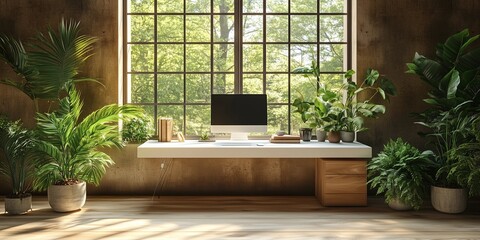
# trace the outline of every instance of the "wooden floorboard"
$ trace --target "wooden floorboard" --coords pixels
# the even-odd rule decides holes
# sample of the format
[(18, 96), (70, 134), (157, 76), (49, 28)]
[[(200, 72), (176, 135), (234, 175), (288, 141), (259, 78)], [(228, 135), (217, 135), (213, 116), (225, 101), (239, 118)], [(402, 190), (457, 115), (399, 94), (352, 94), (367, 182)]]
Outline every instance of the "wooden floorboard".
[[(427, 206), (419, 211), (398, 212), (390, 209), (378, 198), (369, 199), (369, 207), (322, 207), (314, 197), (242, 196), (197, 196), (141, 197), (113, 196), (109, 197), (89, 196), (86, 204), (82, 210), (70, 213), (55, 213), (49, 207), (45, 197), (34, 197), (34, 211), (22, 216), (10, 216), (0, 213), (0, 239), (183, 239), (480, 239), (480, 212), (477, 203), (471, 203), (466, 213), (452, 215), (439, 213)], [(4, 212), (4, 203), (0, 201), (0, 211)]]

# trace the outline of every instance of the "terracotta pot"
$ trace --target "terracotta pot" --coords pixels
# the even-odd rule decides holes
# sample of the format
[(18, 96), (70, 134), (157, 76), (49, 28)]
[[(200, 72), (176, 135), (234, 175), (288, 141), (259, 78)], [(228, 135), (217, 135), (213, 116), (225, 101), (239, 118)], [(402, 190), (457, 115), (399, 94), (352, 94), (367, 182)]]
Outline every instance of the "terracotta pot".
[(431, 202), (434, 209), (440, 212), (447, 213), (460, 213), (466, 210), (467, 202), (467, 193), (465, 189), (447, 188), (431, 186)]
[(25, 214), (32, 210), (32, 196), (30, 195), (25, 197), (19, 198), (13, 198), (5, 197), (5, 212), (11, 215), (18, 215)]
[(341, 134), (341, 138), (342, 142), (353, 142), (355, 139), (355, 132), (345, 131), (341, 131), (340, 134)]
[(340, 132), (338, 131), (330, 131), (329, 133), (328, 131), (327, 138), (330, 143), (339, 143), (341, 139)]
[(86, 199), (86, 186), (85, 182), (81, 182), (74, 185), (53, 185), (49, 186), (48, 191), (48, 200), (50, 205), (54, 211), (59, 212), (68, 212), (77, 210), (82, 208), (85, 203)]
[(301, 141), (309, 142), (311, 140), (312, 136), (312, 128), (300, 128), (299, 132), (300, 134), (300, 138), (303, 140)]
[(402, 201), (398, 199), (392, 199), (388, 204), (389, 207), (395, 210), (401, 211), (410, 210), (414, 207), (411, 206), (406, 204)]
[(326, 131), (319, 129), (316, 130), (317, 141), (320, 142), (324, 142), (326, 139)]

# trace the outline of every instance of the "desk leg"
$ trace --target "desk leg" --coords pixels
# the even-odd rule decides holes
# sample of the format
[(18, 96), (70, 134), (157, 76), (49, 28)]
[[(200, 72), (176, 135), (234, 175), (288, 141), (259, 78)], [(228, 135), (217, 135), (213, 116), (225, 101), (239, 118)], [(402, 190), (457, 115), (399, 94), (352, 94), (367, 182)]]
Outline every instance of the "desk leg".
[[(160, 167), (160, 173), (158, 176), (157, 183), (152, 196), (152, 201), (154, 198), (156, 193), (159, 186), (160, 184), (160, 191), (163, 190), (164, 187), (168, 178), (169, 178), (172, 173), (173, 166), (174, 160), (172, 159), (164, 159), (161, 164)], [(161, 195), (158, 195), (158, 199), (160, 196)]]

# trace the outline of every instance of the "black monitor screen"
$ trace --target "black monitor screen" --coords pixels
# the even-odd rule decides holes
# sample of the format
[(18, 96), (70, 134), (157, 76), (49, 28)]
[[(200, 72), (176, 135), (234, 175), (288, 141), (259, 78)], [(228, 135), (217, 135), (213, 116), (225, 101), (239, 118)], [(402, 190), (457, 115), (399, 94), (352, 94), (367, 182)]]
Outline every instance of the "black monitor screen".
[(266, 94), (211, 94), (211, 125), (267, 125), (267, 99)]

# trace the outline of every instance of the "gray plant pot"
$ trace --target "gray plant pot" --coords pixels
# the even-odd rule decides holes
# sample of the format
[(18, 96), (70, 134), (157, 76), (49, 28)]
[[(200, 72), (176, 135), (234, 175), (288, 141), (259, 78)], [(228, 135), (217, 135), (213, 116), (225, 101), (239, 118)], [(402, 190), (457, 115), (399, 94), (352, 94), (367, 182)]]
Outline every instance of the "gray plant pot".
[(353, 142), (355, 139), (355, 132), (343, 131), (341, 131), (340, 134), (341, 134), (341, 138), (342, 142)]
[(326, 131), (319, 129), (317, 129), (316, 132), (316, 134), (318, 142), (324, 142), (326, 139)]
[(5, 212), (11, 215), (18, 215), (25, 214), (32, 210), (32, 197), (31, 195), (26, 197), (20, 198), (11, 198), (5, 197)]
[(405, 202), (398, 200), (400, 199), (392, 199), (388, 204), (389, 207), (395, 210), (402, 211), (411, 210), (413, 207), (404, 203)]
[(74, 185), (53, 185), (49, 186), (48, 191), (48, 200), (50, 205), (54, 211), (59, 212), (69, 212), (77, 210), (82, 208), (85, 203), (86, 199), (86, 182), (82, 182)]
[(467, 204), (467, 193), (465, 189), (447, 188), (431, 186), (431, 202), (434, 209), (440, 212), (447, 213), (460, 213), (466, 210)]
[(300, 137), (302, 140), (303, 141), (307, 142), (311, 141), (312, 135), (312, 128), (300, 128), (299, 133), (300, 133)]

